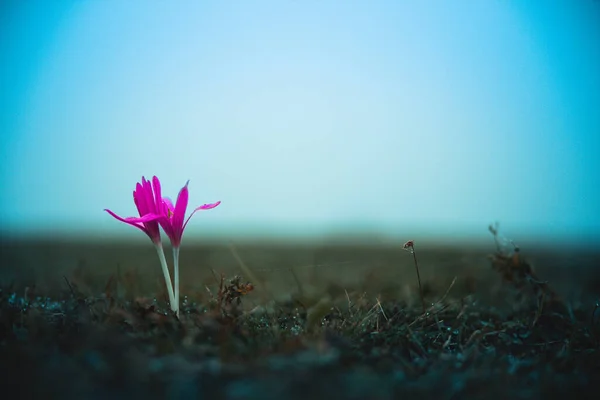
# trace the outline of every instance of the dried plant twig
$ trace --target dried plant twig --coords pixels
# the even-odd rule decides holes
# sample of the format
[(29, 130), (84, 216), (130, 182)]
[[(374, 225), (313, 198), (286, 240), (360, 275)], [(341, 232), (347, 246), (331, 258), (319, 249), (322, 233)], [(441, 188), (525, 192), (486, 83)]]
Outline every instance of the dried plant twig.
[(413, 240), (409, 240), (404, 244), (403, 249), (412, 253), (414, 261), (417, 276), (420, 295), (422, 306), (423, 312), (425, 313), (426, 312), (426, 308), (424, 298), (423, 290), (420, 277), (420, 273), (417, 260), (416, 253), (414, 247), (414, 242)]

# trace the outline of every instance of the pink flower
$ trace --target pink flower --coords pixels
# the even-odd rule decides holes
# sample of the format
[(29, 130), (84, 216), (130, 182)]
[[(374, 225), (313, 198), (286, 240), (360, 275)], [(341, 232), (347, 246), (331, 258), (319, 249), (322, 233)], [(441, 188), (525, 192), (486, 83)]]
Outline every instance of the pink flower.
[[(168, 198), (162, 198), (160, 182), (155, 175), (152, 180), (152, 184), (143, 177), (141, 184), (137, 182), (133, 197), (140, 217), (129, 217), (123, 218), (108, 209), (104, 209), (116, 219), (136, 227), (146, 233), (155, 245), (158, 254), (166, 284), (172, 311), (179, 317), (179, 249), (184, 229), (195, 211), (216, 208), (221, 202), (203, 205), (194, 209), (186, 220), (185, 215), (188, 203), (188, 183), (180, 190), (175, 207)], [(174, 284), (171, 284), (170, 274), (161, 242), (159, 224), (170, 239), (173, 248), (174, 270)]]
[(178, 248), (180, 246), (184, 230), (191, 217), (199, 210), (205, 210), (214, 208), (221, 204), (221, 200), (215, 203), (205, 204), (194, 209), (187, 219), (185, 219), (185, 215), (188, 204), (189, 195), (188, 188), (189, 180), (180, 191), (177, 198), (175, 206), (169, 198), (163, 198), (162, 201), (161, 218), (158, 220), (165, 233), (170, 239), (171, 243), (174, 248)]
[(121, 217), (117, 215), (109, 209), (104, 210), (118, 220), (137, 227), (149, 236), (153, 243), (158, 244), (161, 240), (158, 220), (162, 218), (162, 209), (161, 188), (159, 180), (155, 175), (152, 180), (152, 184), (143, 177), (141, 184), (137, 183), (133, 196), (134, 202), (138, 210), (140, 217)]

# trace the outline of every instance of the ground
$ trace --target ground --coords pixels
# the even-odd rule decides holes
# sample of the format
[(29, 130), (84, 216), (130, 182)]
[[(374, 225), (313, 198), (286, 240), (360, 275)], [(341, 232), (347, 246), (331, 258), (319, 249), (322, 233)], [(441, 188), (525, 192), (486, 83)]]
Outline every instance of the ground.
[(159, 265), (149, 242), (135, 245), (62, 241), (2, 241), (0, 309), (0, 376), (25, 398), (129, 398), (288, 399), (499, 398), (592, 398), (592, 387), (600, 377), (600, 327), (598, 254), (591, 251), (561, 252), (545, 249), (496, 248), (491, 237), (489, 247), (415, 245), (421, 281), (420, 290), (412, 253), (400, 245), (314, 244), (220, 244), (182, 247), (182, 308), (179, 319), (169, 311)]

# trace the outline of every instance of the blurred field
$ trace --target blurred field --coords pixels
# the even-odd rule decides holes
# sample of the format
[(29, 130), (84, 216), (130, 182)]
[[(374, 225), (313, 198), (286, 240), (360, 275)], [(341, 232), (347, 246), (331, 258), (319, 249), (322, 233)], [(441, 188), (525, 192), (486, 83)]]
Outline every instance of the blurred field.
[[(111, 398), (120, 393), (129, 398), (242, 398), (230, 394), (243, 387), (243, 398), (263, 399), (296, 398), (419, 398), (423, 399), (464, 398), (587, 398), (598, 381), (598, 334), (597, 303), (600, 296), (599, 253), (590, 251), (550, 251), (546, 249), (521, 249), (519, 261), (510, 255), (496, 254), (496, 268), (513, 282), (505, 284), (486, 256), (496, 250), (492, 239), (489, 247), (469, 247), (461, 244), (428, 246), (415, 242), (427, 304), (421, 304), (412, 255), (398, 246), (343, 242), (306, 243), (246, 242), (193, 245), (188, 242), (181, 248), (182, 318), (168, 314), (164, 281), (152, 244), (72, 240), (2, 241), (0, 286), (0, 369), (8, 382), (26, 382), (15, 389), (25, 398)], [(242, 281), (217, 294), (220, 273), (228, 280), (238, 274), (255, 285), (247, 295)], [(536, 274), (530, 274), (523, 259), (533, 265)]]
[[(401, 244), (394, 246), (359, 245), (359, 241), (351, 243), (336, 242), (326, 243), (283, 243), (263, 241), (259, 243), (239, 242), (233, 244), (240, 258), (260, 281), (256, 291), (247, 299), (250, 303), (262, 301), (267, 294), (282, 299), (301, 292), (309, 292), (318, 296), (324, 293), (365, 292), (369, 295), (393, 298), (416, 291), (416, 278), (412, 255), (401, 248)], [(151, 243), (120, 243), (105, 241), (61, 241), (48, 239), (35, 241), (5, 240), (1, 241), (1, 261), (0, 284), (4, 286), (14, 283), (15, 291), (36, 285), (36, 292), (50, 295), (66, 289), (65, 277), (83, 282), (93, 292), (100, 292), (111, 275), (133, 277), (136, 283), (136, 296), (151, 297), (164, 287), (159, 262)], [(495, 250), (491, 237), (489, 246), (472, 247), (455, 245), (415, 243), (422, 280), (429, 292), (438, 294), (446, 288), (454, 277), (458, 278), (453, 291), (456, 296), (476, 292), (479, 298), (493, 302), (501, 301), (499, 278), (491, 268), (487, 256)], [(520, 253), (533, 264), (540, 279), (546, 280), (567, 299), (577, 299), (582, 296), (591, 299), (600, 297), (600, 252), (592, 250), (556, 250), (525, 248)], [(186, 242), (181, 250), (181, 272), (182, 294), (207, 294), (206, 286), (216, 286), (215, 274), (223, 274), (227, 277), (237, 274), (244, 275), (228, 243), (196, 245)], [(170, 248), (165, 248), (170, 266)]]

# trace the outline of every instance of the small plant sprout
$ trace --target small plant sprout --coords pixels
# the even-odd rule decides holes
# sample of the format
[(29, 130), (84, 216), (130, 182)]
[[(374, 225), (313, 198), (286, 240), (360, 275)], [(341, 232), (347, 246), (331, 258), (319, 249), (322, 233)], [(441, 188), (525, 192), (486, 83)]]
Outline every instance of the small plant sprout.
[(158, 220), (162, 218), (163, 200), (161, 196), (161, 186), (158, 178), (154, 176), (151, 183), (142, 176), (142, 183), (137, 183), (133, 196), (134, 202), (138, 210), (140, 217), (128, 217), (124, 218), (117, 215), (109, 209), (104, 210), (118, 220), (138, 228), (148, 235), (156, 248), (161, 265), (168, 293), (169, 301), (172, 309), (175, 313), (178, 308), (176, 304), (170, 276), (164, 252), (162, 245)]
[(403, 245), (403, 249), (407, 251), (410, 251), (413, 256), (416, 272), (417, 276), (420, 295), (423, 310), (424, 314), (426, 312), (426, 308), (425, 304), (423, 291), (420, 277), (420, 273), (417, 261), (416, 254), (414, 247), (414, 242), (413, 240), (409, 240)]
[(158, 220), (165, 233), (169, 238), (171, 242), (173, 250), (174, 270), (174, 286), (175, 312), (179, 317), (179, 250), (184, 230), (191, 217), (198, 211), (211, 209), (217, 207), (221, 202), (219, 201), (215, 203), (205, 204), (194, 209), (186, 220), (185, 215), (188, 204), (189, 195), (188, 188), (189, 180), (179, 192), (175, 206), (169, 198), (162, 198), (161, 218)]

